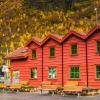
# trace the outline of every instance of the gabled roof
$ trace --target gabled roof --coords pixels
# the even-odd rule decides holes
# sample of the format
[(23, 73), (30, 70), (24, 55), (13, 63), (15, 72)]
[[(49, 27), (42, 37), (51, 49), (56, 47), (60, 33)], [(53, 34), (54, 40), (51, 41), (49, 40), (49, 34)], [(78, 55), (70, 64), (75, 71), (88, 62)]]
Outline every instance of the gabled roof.
[(41, 46), (43, 46), (48, 40), (52, 39), (59, 43), (61, 43), (61, 41), (63, 37), (64, 36), (56, 35), (52, 34), (54, 33), (48, 33), (50, 34), (46, 37), (48, 38), (46, 38), (41, 42)]
[(51, 38), (52, 39), (59, 43), (62, 43), (66, 40), (72, 35), (73, 35), (83, 40), (86, 40), (87, 39), (96, 32), (98, 31), (99, 28), (100, 30), (100, 25), (99, 25), (95, 27), (90, 30), (91, 31), (86, 34), (82, 34), (75, 31), (71, 31), (66, 34), (65, 36), (61, 35), (58, 35), (53, 33), (49, 33), (49, 34), (45, 39), (41, 39), (34, 37), (26, 43), (25, 47), (20, 48), (10, 53), (7, 58), (14, 59), (24, 58), (28, 57), (28, 47), (27, 46), (32, 42), (33, 42), (38, 45), (41, 46), (43, 46), (46, 42), (47, 44), (47, 40), (48, 42)]
[(27, 46), (32, 42), (33, 42), (38, 45), (41, 46), (42, 46), (50, 39), (52, 39), (58, 42), (59, 43), (61, 43), (61, 41), (64, 36), (62, 35), (58, 35), (53, 33), (49, 33), (49, 34), (45, 39), (41, 39), (36, 37), (34, 37), (30, 40), (27, 42), (25, 46)]
[(16, 50), (12, 52), (10, 52), (6, 58), (11, 59), (15, 59), (24, 58), (28, 57), (28, 54), (29, 52), (27, 47), (22, 47), (20, 48), (19, 48)]
[(44, 39), (40, 39), (36, 37), (31, 38), (25, 45), (26, 46), (27, 46), (32, 42), (33, 42), (38, 45), (40, 46), (41, 45), (41, 41)]
[(85, 35), (85, 39), (87, 39), (97, 31), (98, 31), (99, 28), (100, 30), (100, 25), (98, 25), (93, 28)]
[(79, 38), (84, 40), (91, 36), (93, 34), (94, 34), (95, 31), (99, 29), (100, 29), (100, 25), (99, 25), (95, 27), (90, 30), (90, 32), (84, 34), (76, 32), (77, 31), (72, 31), (68, 32), (65, 36), (63, 35), (58, 35), (53, 33), (49, 33), (49, 35), (44, 39), (42, 39), (34, 37), (30, 40), (27, 42), (25, 46), (27, 46), (32, 42), (36, 43), (37, 45), (42, 46), (50, 39), (52, 39), (58, 42), (58, 43), (62, 43), (72, 35), (73, 35)]
[(81, 35), (81, 34), (75, 31), (71, 31), (69, 32), (63, 37), (62, 42), (63, 42), (67, 39), (72, 35), (73, 35), (82, 39), (85, 39), (85, 35)]

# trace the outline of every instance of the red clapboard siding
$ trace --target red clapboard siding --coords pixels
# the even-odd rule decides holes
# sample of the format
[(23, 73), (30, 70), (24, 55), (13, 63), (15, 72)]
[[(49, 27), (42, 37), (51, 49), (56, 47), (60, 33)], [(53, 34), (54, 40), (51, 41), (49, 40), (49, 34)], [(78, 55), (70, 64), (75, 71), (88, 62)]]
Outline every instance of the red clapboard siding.
[[(50, 39), (43, 47), (43, 67), (44, 65), (43, 72), (44, 72), (43, 75), (44, 79), (42, 80), (46, 81), (50, 81), (54, 84), (56, 84), (56, 83), (60, 85), (62, 84), (62, 48), (60, 44), (54, 40), (52, 39)], [(57, 76), (55, 80), (49, 80), (48, 77), (48, 69), (51, 65), (52, 66), (56, 67), (57, 75), (55, 76)], [(54, 58), (50, 58), (49, 53), (49, 49), (50, 47), (54, 47), (55, 49), (55, 57)]]
[[(74, 36), (73, 34), (72, 36), (63, 43), (63, 56), (64, 70), (64, 82), (66, 82), (70, 80), (71, 80), (69, 74), (70, 76), (70, 65), (79, 65), (80, 67), (80, 79), (76, 81), (83, 82), (87, 83), (86, 76), (86, 47), (84, 46), (86, 46), (84, 41), (79, 38)], [(76, 56), (72, 56), (71, 53), (71, 44), (75, 43), (74, 44), (76, 43), (77, 45), (78, 54)]]
[[(11, 69), (14, 70), (19, 70), (20, 72), (20, 81), (21, 81), (25, 80), (23, 81), (27, 80), (29, 83), (30, 84), (34, 86), (39, 86), (41, 84), (42, 78), (42, 49), (36, 44), (32, 42), (29, 46), (28, 44), (29, 51), (30, 51), (28, 59), (27, 59), (23, 61), (17, 60), (19, 61), (16, 60), (11, 63), (11, 67), (12, 65)], [(30, 69), (36, 67), (38, 72), (38, 78), (34, 80), (35, 79), (30, 79)], [(36, 59), (32, 59), (32, 49), (36, 49)]]
[[(39, 44), (34, 40), (36, 42), (32, 42), (31, 39), (29, 43), (27, 46), (29, 50), (28, 58), (22, 58), (17, 60), (13, 60), (13, 62), (11, 62), (11, 70), (19, 70), (20, 72), (20, 81), (25, 80), (27, 80), (30, 84), (34, 86), (38, 86), (40, 85), (42, 81), (50, 81), (54, 84), (58, 84), (61, 85), (68, 81), (71, 81), (70, 76), (70, 66), (72, 65), (76, 65), (80, 66), (80, 79), (77, 79), (80, 83), (85, 82), (85, 85), (91, 88), (100, 88), (100, 79), (96, 79), (96, 65), (99, 64), (100, 64), (100, 55), (97, 54), (96, 49), (96, 40), (100, 40), (100, 26), (93, 29), (86, 35), (81, 35), (75, 32), (70, 32), (64, 36), (65, 37), (59, 40), (58, 38), (54, 36), (50, 36)], [(49, 80), (48, 77), (48, 69), (51, 65), (52, 66), (56, 67), (57, 75), (56, 74), (56, 79), (52, 80)], [(38, 78), (35, 80), (31, 80), (30, 77), (30, 69), (34, 67), (37, 67), (38, 73)], [(71, 44), (73, 44), (73, 43), (77, 44), (78, 49), (78, 53), (76, 56), (72, 56), (71, 53)], [(50, 59), (49, 53), (49, 49), (50, 47), (54, 47), (55, 49), (55, 57), (51, 58)], [(36, 49), (37, 55), (36, 59), (33, 60), (31, 56), (32, 56), (32, 49)], [(63, 71), (62, 69), (63, 66)], [(63, 45), (63, 49), (62, 47)], [(62, 53), (63, 51), (63, 55)], [(43, 56), (42, 54), (43, 52)], [(63, 79), (62, 77), (63, 75)], [(88, 84), (86, 83), (88, 82)], [(88, 67), (88, 70), (87, 69)], [(87, 73), (88, 72), (88, 75)], [(88, 78), (88, 81), (87, 80)]]
[[(39, 86), (41, 84), (42, 78), (42, 48), (33, 42), (29, 45), (28, 46), (30, 50), (30, 52), (29, 57), (30, 57), (27, 62), (28, 62), (28, 67), (27, 65), (28, 69), (28, 75), (29, 83), (34, 86)], [(30, 69), (36, 67), (37, 69), (37, 79), (33, 80), (35, 79), (30, 79)], [(32, 49), (35, 49), (36, 51), (36, 59), (32, 59), (31, 56), (32, 58)]]
[(88, 39), (87, 44), (88, 59), (88, 67), (89, 81), (89, 87), (96, 88), (100, 88), (100, 79), (97, 80), (96, 77), (96, 65), (99, 64), (100, 64), (100, 55), (97, 54), (96, 49), (96, 40), (100, 40), (100, 32), (98, 32), (94, 34)]

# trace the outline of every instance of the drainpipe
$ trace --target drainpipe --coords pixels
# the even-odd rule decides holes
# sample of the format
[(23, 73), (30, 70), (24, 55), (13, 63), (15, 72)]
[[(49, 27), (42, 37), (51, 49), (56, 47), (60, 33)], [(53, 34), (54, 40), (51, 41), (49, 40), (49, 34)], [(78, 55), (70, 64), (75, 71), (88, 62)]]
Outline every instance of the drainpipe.
[(62, 88), (64, 84), (63, 73), (63, 43), (62, 45)]
[(10, 83), (13, 84), (13, 72), (11, 68), (11, 79)]
[(87, 81), (87, 88), (88, 86), (88, 59), (87, 46), (87, 40), (85, 41), (86, 49), (86, 69)]
[(43, 46), (42, 48), (42, 83), (43, 81)]

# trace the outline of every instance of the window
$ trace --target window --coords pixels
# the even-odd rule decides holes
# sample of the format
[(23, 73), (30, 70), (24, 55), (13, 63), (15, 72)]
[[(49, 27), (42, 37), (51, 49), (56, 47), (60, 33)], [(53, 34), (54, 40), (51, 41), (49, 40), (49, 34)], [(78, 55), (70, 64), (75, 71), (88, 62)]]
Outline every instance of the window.
[(96, 78), (99, 79), (100, 79), (100, 65), (97, 65), (96, 68)]
[(71, 66), (70, 69), (70, 79), (78, 79), (80, 77), (80, 73), (79, 66)]
[(35, 59), (36, 57), (36, 50), (32, 50), (32, 58)]
[(71, 47), (71, 53), (72, 55), (76, 55), (77, 53), (77, 44), (72, 44)]
[(48, 78), (51, 79), (55, 79), (56, 77), (56, 68), (50, 67), (48, 71), (48, 76), (49, 74)]
[(13, 75), (15, 79), (19, 79), (19, 71), (13, 71)]
[(20, 76), (20, 72), (18, 70), (14, 70), (16, 71), (13, 71), (13, 80), (12, 80), (14, 84), (15, 84), (19, 83), (20, 79), (19, 81)]
[(97, 53), (99, 53), (100, 55), (100, 41), (97, 41)]
[(37, 79), (37, 68), (31, 68), (31, 79)]
[(50, 57), (54, 57), (55, 55), (55, 48), (50, 48)]

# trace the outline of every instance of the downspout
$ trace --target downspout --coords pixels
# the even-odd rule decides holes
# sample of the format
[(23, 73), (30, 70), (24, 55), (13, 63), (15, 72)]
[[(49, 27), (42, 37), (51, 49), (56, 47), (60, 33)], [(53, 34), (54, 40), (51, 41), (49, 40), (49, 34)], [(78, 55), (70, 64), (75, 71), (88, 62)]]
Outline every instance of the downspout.
[(64, 81), (63, 78), (64, 80), (63, 75), (64, 77), (63, 72), (63, 43), (62, 46), (62, 88), (64, 84)]
[(87, 88), (88, 86), (88, 59), (87, 46), (87, 40), (85, 41), (86, 49), (86, 70), (87, 82)]
[(42, 83), (43, 81), (43, 46), (42, 48)]

